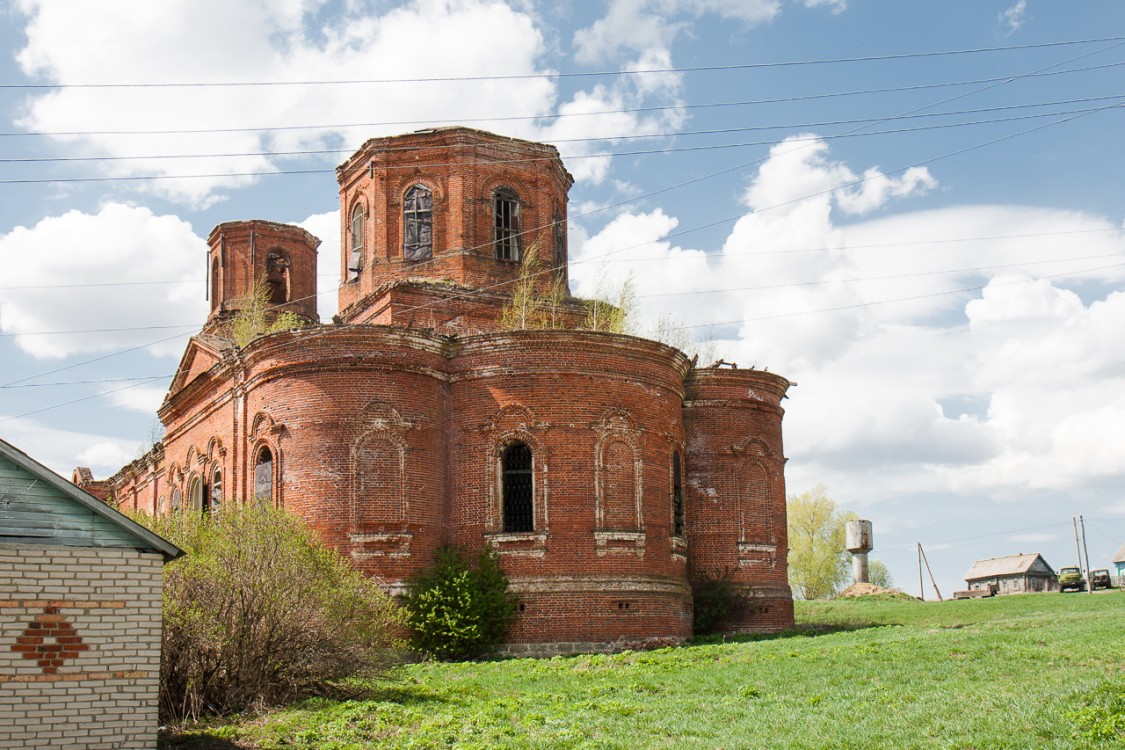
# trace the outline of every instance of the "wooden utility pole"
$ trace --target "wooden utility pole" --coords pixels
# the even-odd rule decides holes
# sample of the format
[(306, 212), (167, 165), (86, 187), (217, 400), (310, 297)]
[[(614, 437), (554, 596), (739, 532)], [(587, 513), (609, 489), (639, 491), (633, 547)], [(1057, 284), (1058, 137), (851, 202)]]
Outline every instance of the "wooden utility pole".
[(924, 561), (926, 569), (936, 594), (939, 601), (943, 601), (943, 599), (939, 589), (933, 576), (928, 561), (921, 544), (919, 542), (918, 548), (921, 559)]
[(1081, 528), (1082, 549), (1084, 554), (1087, 585), (1087, 589), (1090, 594), (1094, 594), (1094, 589), (1089, 561), (1085, 535), (1084, 520), (1081, 514), (1079, 516), (1079, 521)]
[(920, 542), (917, 543), (918, 561), (918, 569), (920, 593), (920, 599), (925, 600), (923, 575), (922, 570), (922, 547)]

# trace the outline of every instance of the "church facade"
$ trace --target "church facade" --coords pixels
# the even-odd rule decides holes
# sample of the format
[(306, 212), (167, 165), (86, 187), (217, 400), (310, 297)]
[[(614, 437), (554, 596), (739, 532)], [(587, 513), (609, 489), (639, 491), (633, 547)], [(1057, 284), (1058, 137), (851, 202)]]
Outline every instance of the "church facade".
[[(74, 481), (127, 507), (154, 513), (219, 511), (226, 502), (269, 502), (299, 514), (333, 547), (394, 592), (447, 541), (472, 551), (495, 549), (521, 603), (508, 648), (545, 653), (676, 642), (692, 635), (692, 580), (724, 578), (740, 593), (737, 608), (720, 626), (727, 632), (768, 632), (792, 626), (793, 608), (787, 577), (782, 401), (790, 382), (772, 372), (696, 365), (680, 351), (656, 341), (583, 328), (588, 308), (570, 297), (555, 300), (548, 327), (515, 331), (499, 322), (523, 266), (534, 256), (540, 273), (522, 278), (544, 294), (567, 286), (566, 211), (570, 178), (555, 148), (465, 128), (445, 128), (371, 140), (337, 169), (341, 211), (340, 314), (322, 325), (315, 312), (317, 239), (301, 228), (261, 220), (223, 223), (210, 234), (210, 314), (200, 333), (191, 339), (159, 413), (167, 434), (152, 451), (101, 483), (79, 468)], [(236, 346), (229, 325), (262, 279), (272, 312), (289, 311), (302, 324)]]

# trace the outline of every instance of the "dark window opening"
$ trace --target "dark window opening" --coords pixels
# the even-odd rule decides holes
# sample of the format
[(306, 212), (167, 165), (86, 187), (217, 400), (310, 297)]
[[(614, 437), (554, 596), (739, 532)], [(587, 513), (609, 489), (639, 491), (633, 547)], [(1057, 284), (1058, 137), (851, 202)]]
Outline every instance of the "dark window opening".
[(673, 453), (672, 468), (673, 490), (672, 504), (673, 516), (673, 536), (684, 536), (684, 506), (682, 480), (681, 463), (680, 455), (678, 451)]
[(267, 255), (266, 264), (266, 278), (269, 289), (269, 302), (273, 305), (285, 304), (291, 300), (290, 275), (290, 262), (287, 256), (281, 251), (272, 251)]
[(494, 195), (494, 237), (496, 258), (506, 260), (519, 261), (521, 256), (520, 235), (519, 199), (515, 192), (508, 188), (499, 188)]
[(347, 281), (355, 281), (363, 267), (364, 231), (364, 212), (362, 206), (356, 205), (353, 210), (350, 221), (349, 240), (349, 255)]
[(532, 455), (530, 448), (525, 443), (514, 443), (506, 448), (502, 456), (503, 484), (503, 531), (508, 532), (529, 532), (534, 531), (533, 502)]
[(255, 464), (254, 498), (258, 503), (270, 503), (273, 498), (273, 460), (271, 451), (267, 448), (263, 447), (258, 454)]
[(171, 512), (178, 512), (181, 507), (181, 495), (179, 489), (173, 489), (171, 496)]
[(431, 258), (433, 241), (432, 232), (432, 192), (423, 185), (414, 185), (406, 193), (404, 199), (404, 241), (403, 254), (404, 260), (411, 261), (427, 260)]
[(567, 264), (566, 235), (566, 223), (562, 215), (561, 211), (556, 211), (554, 218), (555, 265), (556, 274), (562, 274), (565, 269)]
[(212, 261), (210, 285), (211, 305), (211, 309), (215, 310), (219, 303), (219, 291), (220, 287), (219, 280), (219, 263), (217, 257)]

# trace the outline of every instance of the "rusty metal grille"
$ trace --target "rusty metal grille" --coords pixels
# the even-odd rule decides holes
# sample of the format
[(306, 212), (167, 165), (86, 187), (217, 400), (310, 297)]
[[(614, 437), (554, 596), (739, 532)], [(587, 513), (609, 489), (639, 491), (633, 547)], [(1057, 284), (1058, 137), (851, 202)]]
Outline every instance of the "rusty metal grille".
[(533, 499), (532, 454), (528, 446), (522, 443), (514, 443), (505, 450), (502, 457), (503, 473), (503, 528), (505, 532), (529, 532), (534, 530)]
[(507, 188), (501, 188), (494, 193), (494, 237), (497, 259), (520, 261), (519, 198), (513, 191)]
[(403, 258), (408, 261), (418, 261), (432, 258), (433, 239), (432, 194), (429, 189), (421, 185), (414, 185), (406, 193), (404, 199), (404, 243)]

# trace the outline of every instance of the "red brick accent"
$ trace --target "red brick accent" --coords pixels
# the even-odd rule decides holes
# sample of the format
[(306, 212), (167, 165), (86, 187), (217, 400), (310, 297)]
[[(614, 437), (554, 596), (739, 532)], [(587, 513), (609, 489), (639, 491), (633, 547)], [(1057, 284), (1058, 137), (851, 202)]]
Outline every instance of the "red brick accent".
[(74, 628), (58, 611), (58, 607), (47, 607), (44, 613), (36, 616), (11, 647), (11, 651), (22, 654), (22, 658), (35, 660), (45, 675), (55, 674), (67, 659), (78, 658), (79, 652), (89, 650)]

